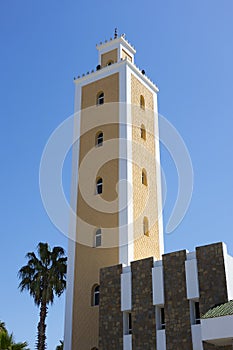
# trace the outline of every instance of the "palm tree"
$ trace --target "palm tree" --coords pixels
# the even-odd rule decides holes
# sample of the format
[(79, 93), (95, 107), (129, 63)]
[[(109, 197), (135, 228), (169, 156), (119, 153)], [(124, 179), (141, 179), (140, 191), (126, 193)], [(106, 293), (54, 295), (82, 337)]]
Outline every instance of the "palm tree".
[(5, 323), (1, 322), (0, 323), (0, 350), (29, 350), (27, 349), (26, 349), (28, 345), (27, 342), (14, 343), (13, 334), (11, 334), (9, 335), (7, 330), (5, 327)]
[(0, 333), (3, 332), (7, 332), (7, 330), (5, 326), (5, 323), (1, 321), (0, 322)]
[(56, 350), (63, 350), (64, 345), (64, 341), (61, 341), (60, 339), (60, 343), (56, 348)]
[(60, 297), (66, 287), (66, 280), (67, 258), (65, 255), (64, 249), (60, 247), (55, 247), (51, 250), (47, 243), (39, 243), (37, 247), (38, 258), (34, 252), (29, 252), (26, 256), (28, 263), (20, 269), (18, 275), (21, 280), (19, 285), (20, 291), (28, 290), (30, 294), (33, 298), (35, 303), (40, 309), (36, 349), (39, 350), (46, 350), (46, 326), (45, 322), (48, 311), (48, 305), (53, 303), (55, 294)]

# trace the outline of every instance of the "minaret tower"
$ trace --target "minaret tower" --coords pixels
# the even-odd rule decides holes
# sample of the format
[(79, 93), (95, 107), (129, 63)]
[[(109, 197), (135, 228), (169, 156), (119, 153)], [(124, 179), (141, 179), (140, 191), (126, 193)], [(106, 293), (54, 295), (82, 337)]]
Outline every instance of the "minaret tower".
[(75, 198), (76, 226), (76, 242), (70, 242), (68, 262), (68, 275), (65, 326), (65, 350), (85, 350), (98, 349), (99, 312), (98, 308), (99, 292), (99, 268), (120, 264), (127, 267), (131, 261), (152, 256), (156, 259), (160, 259), (163, 252), (163, 236), (161, 208), (160, 159), (158, 132), (157, 87), (134, 63), (135, 48), (126, 40), (124, 35), (118, 36), (116, 32), (114, 38), (97, 45), (99, 59), (96, 70), (75, 79), (75, 130), (77, 141), (74, 147), (73, 187), (72, 194)]

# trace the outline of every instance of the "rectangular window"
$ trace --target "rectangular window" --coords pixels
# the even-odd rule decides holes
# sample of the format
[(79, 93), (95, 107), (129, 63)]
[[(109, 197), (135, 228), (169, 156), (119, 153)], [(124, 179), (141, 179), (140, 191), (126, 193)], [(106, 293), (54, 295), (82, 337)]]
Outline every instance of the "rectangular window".
[(165, 329), (165, 315), (164, 308), (162, 308), (160, 309), (161, 317), (160, 315), (161, 319), (161, 329)]
[(128, 335), (132, 334), (132, 314), (129, 312), (124, 312), (123, 315), (123, 323), (124, 331), (124, 335)]
[(130, 313), (128, 313), (128, 334), (132, 334), (132, 314)]
[(96, 233), (95, 234), (95, 247), (100, 247), (102, 242), (102, 233), (101, 229), (97, 229)]
[(165, 329), (165, 314), (164, 307), (162, 306), (156, 306), (156, 324), (157, 330), (161, 330)]
[(193, 325), (197, 324), (200, 324), (200, 315), (199, 302), (195, 300), (190, 300), (190, 314), (191, 324)]
[(95, 246), (98, 247), (102, 246), (101, 245), (101, 235), (97, 235), (99, 236), (96, 236), (96, 242)]
[(195, 302), (194, 306), (195, 308), (195, 322), (196, 324), (200, 324), (200, 315), (199, 302)]

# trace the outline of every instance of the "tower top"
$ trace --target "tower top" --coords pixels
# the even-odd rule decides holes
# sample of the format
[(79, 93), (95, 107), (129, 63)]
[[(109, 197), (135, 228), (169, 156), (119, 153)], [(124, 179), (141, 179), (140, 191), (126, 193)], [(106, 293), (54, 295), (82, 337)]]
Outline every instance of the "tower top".
[(136, 51), (133, 45), (126, 40), (125, 35), (126, 34), (120, 34), (122, 35), (118, 36), (117, 28), (115, 28), (114, 38), (110, 38), (110, 40), (105, 40), (105, 42), (100, 42), (100, 43), (96, 45), (96, 47), (99, 53), (99, 62), (101, 65), (101, 56), (109, 52), (113, 52), (113, 50), (117, 50), (117, 61), (127, 58), (133, 63), (134, 63), (134, 55)]

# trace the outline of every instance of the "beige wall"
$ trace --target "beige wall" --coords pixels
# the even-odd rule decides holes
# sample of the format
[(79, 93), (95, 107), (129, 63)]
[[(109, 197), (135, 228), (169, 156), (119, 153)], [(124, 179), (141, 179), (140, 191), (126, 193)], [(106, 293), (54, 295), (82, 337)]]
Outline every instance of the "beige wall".
[(119, 100), (119, 73), (115, 73), (110, 76), (107, 77), (96, 81), (85, 86), (83, 86), (82, 91), (82, 100), (81, 104), (82, 106), (82, 110), (88, 107), (95, 106), (96, 104), (96, 96), (100, 91), (104, 91), (105, 95), (105, 103), (112, 102), (118, 102)]
[[(118, 162), (119, 155), (118, 153), (119, 145), (118, 140), (119, 132), (118, 117), (119, 113), (117, 104), (108, 104), (108, 102), (119, 102), (119, 75), (115, 74), (87, 85), (82, 88), (82, 107), (80, 128), (81, 132), (80, 143), (79, 168), (79, 177), (80, 185), (78, 191), (77, 213), (78, 217), (77, 224), (77, 236), (78, 242), (76, 245), (73, 320), (72, 350), (91, 350), (94, 346), (98, 347), (98, 337), (99, 317), (98, 306), (95, 307), (91, 306), (91, 293), (93, 285), (99, 282), (99, 272), (100, 268), (117, 264), (118, 262), (118, 247), (115, 246), (118, 241), (118, 212), (117, 214), (118, 202), (116, 187), (118, 180), (119, 167)], [(95, 232), (97, 227), (101, 227), (103, 235), (102, 238), (103, 246), (110, 246), (113, 248), (93, 248)], [(102, 200), (110, 204), (114, 202), (113, 208), (116, 212), (110, 213), (102, 212), (92, 207)], [(103, 195), (95, 195), (95, 181), (98, 176), (103, 177)], [(115, 156), (107, 162), (103, 161), (103, 165), (99, 167), (95, 164), (95, 160), (100, 158), (108, 152)], [(95, 146), (96, 134), (101, 130), (104, 134), (104, 141), (103, 146), (99, 147)], [(105, 104), (96, 107), (96, 96), (99, 91), (103, 91), (105, 95)], [(109, 144), (107, 143), (115, 139), (115, 144)], [(115, 228), (112, 234), (110, 228)], [(87, 204), (87, 199), (90, 200)], [(79, 242), (86, 243), (85, 245)]]
[[(154, 256), (159, 259), (159, 246), (158, 217), (156, 179), (155, 148), (154, 135), (154, 112), (153, 94), (133, 75), (131, 75), (131, 90), (132, 112), (132, 120), (133, 126), (132, 131), (133, 147), (132, 151), (133, 155), (133, 200), (134, 222), (134, 259), (136, 260), (152, 256)], [(145, 215), (148, 219), (149, 223), (149, 236), (143, 235), (143, 219)], [(143, 185), (141, 181), (141, 175), (143, 167), (147, 173), (147, 186)], [(141, 138), (141, 127), (142, 123), (145, 127), (146, 131), (146, 140)], [(145, 100), (145, 110), (140, 108), (140, 95), (143, 95)]]
[[(74, 297), (73, 310), (73, 317), (72, 350), (89, 350), (94, 346), (98, 347), (98, 336), (99, 316), (98, 307), (91, 307), (91, 291), (94, 284), (99, 283), (99, 268), (118, 264), (119, 260), (118, 244), (118, 207), (117, 188), (119, 169), (119, 108), (118, 104), (119, 98), (119, 74), (117, 73), (82, 87), (81, 107), (82, 106), (80, 129), (81, 129), (79, 164), (79, 181), (77, 209), (77, 239), (75, 261)], [(133, 193), (134, 225), (134, 260), (153, 256), (159, 259), (159, 243), (157, 217), (157, 201), (154, 132), (153, 97), (152, 93), (132, 75), (131, 79), (132, 113), (133, 126), (132, 130), (133, 146)], [(97, 227), (102, 227), (103, 237), (103, 248), (93, 248), (95, 231)], [(95, 181), (98, 176), (103, 177), (103, 195), (95, 195)], [(96, 133), (100, 131), (104, 132), (104, 144), (100, 147), (95, 146)], [(148, 216), (149, 224), (149, 237), (143, 235), (143, 216)], [(96, 96), (102, 90), (106, 96), (104, 105), (96, 106)], [(141, 168), (146, 168), (148, 186), (144, 186), (141, 182)], [(110, 213), (100, 211), (102, 201), (114, 210)], [(141, 139), (140, 130), (141, 123), (145, 126), (147, 134), (146, 141)], [(145, 110), (140, 109), (140, 94), (145, 97)], [(103, 156), (107, 154), (111, 156), (107, 162)], [(98, 160), (103, 160), (103, 165), (99, 166)], [(111, 248), (105, 249), (109, 244)], [(98, 209), (93, 207), (97, 205)]]
[[(91, 291), (94, 284), (99, 282), (99, 268), (117, 264), (118, 260), (118, 249), (103, 249), (86, 247), (78, 244), (76, 246), (75, 278), (74, 291), (73, 318), (73, 329), (72, 350), (89, 350), (98, 345), (99, 312), (99, 306), (91, 306)], [(93, 254), (93, 249), (96, 252)]]
[(117, 58), (118, 54), (117, 56), (117, 51), (119, 50), (115, 49), (113, 50), (112, 50), (106, 53), (101, 55), (101, 66), (103, 67), (107, 65), (109, 61), (113, 61), (113, 63), (115, 63), (119, 60)]

